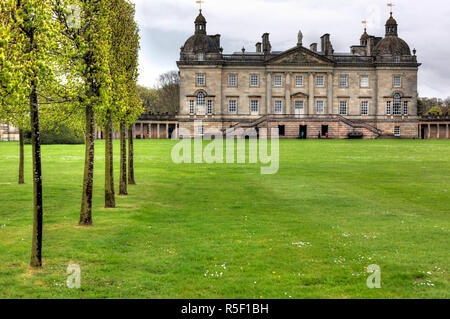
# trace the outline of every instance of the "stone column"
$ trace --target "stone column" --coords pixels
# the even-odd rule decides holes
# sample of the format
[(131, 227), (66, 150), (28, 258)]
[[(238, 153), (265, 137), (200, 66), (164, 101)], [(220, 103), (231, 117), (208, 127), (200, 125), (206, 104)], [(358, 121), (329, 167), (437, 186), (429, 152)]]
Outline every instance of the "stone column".
[(437, 136), (436, 134), (438, 140), (440, 137), (440, 124), (439, 123), (436, 125), (437, 129)]
[(379, 109), (379, 100), (378, 93), (379, 95), (378, 80), (378, 71), (376, 71), (375, 74), (375, 84), (374, 109), (375, 121), (378, 117)]
[(145, 123), (141, 122), (141, 139), (145, 139), (144, 134), (144, 124)]
[(160, 139), (160, 123), (158, 123), (157, 126), (157, 139)]
[(285, 114), (292, 114), (291, 95), (291, 72), (286, 72), (285, 94), (285, 101), (286, 105), (285, 110)]
[(325, 114), (327, 114), (328, 115), (333, 113), (333, 73), (331, 72), (330, 71), (327, 75), (328, 80), (327, 95), (327, 108)]
[(272, 75), (269, 71), (267, 74), (267, 78), (266, 99), (266, 108), (265, 115), (267, 115), (271, 113), (272, 95)]
[(314, 109), (314, 75), (313, 73), (309, 73), (309, 93), (308, 110), (307, 115), (311, 115), (315, 113), (313, 111)]
[(449, 139), (449, 124), (447, 124), (446, 127), (446, 138)]
[(432, 125), (428, 124), (428, 139), (431, 139), (431, 126)]
[(168, 127), (169, 129), (169, 125), (167, 122), (166, 124), (166, 139), (169, 139), (169, 135), (168, 130), (169, 132)]

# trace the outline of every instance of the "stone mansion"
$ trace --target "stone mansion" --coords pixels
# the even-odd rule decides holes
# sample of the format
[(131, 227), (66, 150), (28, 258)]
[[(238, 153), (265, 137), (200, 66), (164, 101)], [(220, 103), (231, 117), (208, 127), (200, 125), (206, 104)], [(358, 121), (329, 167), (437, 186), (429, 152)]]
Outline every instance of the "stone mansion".
[[(297, 45), (285, 51), (273, 51), (268, 33), (263, 34), (261, 42), (256, 43), (255, 52), (243, 51), (224, 55), (219, 35), (207, 35), (207, 22), (201, 11), (195, 21), (195, 34), (187, 40), (182, 48), (178, 65), (180, 73), (180, 109), (177, 119), (180, 128), (188, 128), (195, 134), (202, 134), (204, 129), (213, 127), (224, 132), (229, 128), (279, 128), (280, 137), (290, 138), (327, 136), (331, 138), (361, 137), (366, 138), (391, 137), (420, 138), (420, 126), (417, 114), (417, 79), (419, 65), (415, 50), (411, 51), (407, 43), (398, 36), (398, 24), (391, 14), (385, 25), (385, 37), (370, 36), (365, 29), (359, 44), (351, 47), (348, 53), (335, 53), (329, 33), (320, 38), (320, 48), (316, 42), (305, 48), (302, 33), (298, 33)], [(194, 129), (195, 120), (202, 120), (202, 127)]]

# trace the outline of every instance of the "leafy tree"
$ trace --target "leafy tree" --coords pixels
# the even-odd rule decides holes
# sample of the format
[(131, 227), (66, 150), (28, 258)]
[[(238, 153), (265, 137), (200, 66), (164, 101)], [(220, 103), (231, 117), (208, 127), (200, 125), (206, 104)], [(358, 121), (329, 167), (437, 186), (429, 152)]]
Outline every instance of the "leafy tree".
[[(137, 91), (136, 83), (138, 74), (139, 31), (135, 19), (135, 6), (127, 0), (109, 0), (110, 10), (111, 14), (109, 20), (112, 29), (111, 36), (111, 54), (110, 67), (112, 80), (112, 112), (110, 116), (114, 117), (120, 128), (120, 174), (119, 195), (127, 195), (127, 182), (134, 183), (133, 155), (133, 138), (132, 125), (142, 112), (141, 103)], [(109, 163), (106, 167), (107, 180), (112, 180), (112, 161), (110, 149), (112, 149), (112, 143), (108, 137), (106, 142), (109, 144), (106, 158)], [(129, 167), (128, 172), (128, 182), (127, 179), (127, 153), (126, 136), (128, 130), (128, 163)]]
[(442, 116), (443, 114), (443, 113), (440, 107), (436, 106), (434, 107), (433, 107), (426, 113), (428, 116), (439, 117), (437, 116)]
[[(39, 93), (43, 87), (49, 87), (57, 81), (53, 72), (53, 66), (57, 63), (56, 56), (51, 53), (58, 51), (58, 38), (60, 33), (58, 25), (53, 17), (51, 4), (51, 0), (11, 0), (2, 2), (1, 7), (0, 33), (2, 34), (2, 40), (0, 44), (0, 62), (2, 67), (0, 73), (1, 92), (0, 97), (3, 108), (3, 114), (8, 113), (15, 121), (22, 122), (29, 116), (31, 127), (31, 141), (32, 145), (34, 214), (31, 259), (30, 266), (35, 267), (42, 267), (42, 245), (43, 213), (40, 126)], [(28, 100), (28, 110), (24, 110), (24, 99)]]
[(144, 111), (150, 113), (159, 108), (160, 103), (161, 105), (158, 89), (153, 88), (149, 88), (141, 86), (138, 86), (137, 88), (139, 96), (142, 101), (142, 105), (144, 109)]
[[(85, 145), (86, 143), (82, 198), (79, 224), (85, 226), (92, 225), (92, 208), (95, 140), (95, 117), (104, 119), (110, 104), (111, 80), (109, 67), (110, 51), (110, 28), (108, 24), (108, 14), (107, 1), (95, 0), (75, 0), (71, 1), (55, 0), (55, 14), (65, 27), (63, 31), (66, 41), (66, 45), (74, 48), (71, 58), (73, 62), (70, 73), (79, 85), (76, 113), (82, 110), (84, 118)], [(68, 3), (79, 6), (81, 14), (76, 28), (68, 23), (71, 13), (66, 10)]]
[(19, 128), (19, 176), (18, 180), (19, 184), (24, 184), (24, 148), (23, 129), (30, 126), (30, 120), (28, 115), (29, 109), (29, 101), (24, 93), (27, 88), (24, 81), (23, 65), (17, 61), (24, 53), (24, 43), (20, 41), (20, 32), (19, 25), (13, 23), (12, 14), (16, 7), (17, 3), (10, 1), (2, 1), (0, 4), (0, 57), (0, 105), (0, 121), (6, 123), (13, 125)]

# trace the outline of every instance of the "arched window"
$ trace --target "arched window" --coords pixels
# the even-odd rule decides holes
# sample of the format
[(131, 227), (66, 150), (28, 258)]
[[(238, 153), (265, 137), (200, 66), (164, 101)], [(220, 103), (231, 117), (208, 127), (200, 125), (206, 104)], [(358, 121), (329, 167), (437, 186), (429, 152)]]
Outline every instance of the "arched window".
[(206, 97), (205, 93), (201, 92), (200, 91), (197, 95), (197, 106), (204, 106), (205, 104), (205, 97)]
[(399, 93), (395, 93), (393, 97), (393, 115), (402, 115), (401, 104), (401, 95)]

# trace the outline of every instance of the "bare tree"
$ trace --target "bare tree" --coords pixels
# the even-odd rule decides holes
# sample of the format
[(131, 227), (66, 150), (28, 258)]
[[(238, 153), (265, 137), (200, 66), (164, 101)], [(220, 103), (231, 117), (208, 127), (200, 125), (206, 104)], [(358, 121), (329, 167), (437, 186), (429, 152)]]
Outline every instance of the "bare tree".
[(158, 85), (158, 91), (160, 106), (162, 110), (167, 110), (164, 112), (159, 113), (164, 113), (166, 112), (170, 114), (176, 114), (179, 109), (179, 99), (180, 77), (178, 71), (171, 71), (160, 75)]

